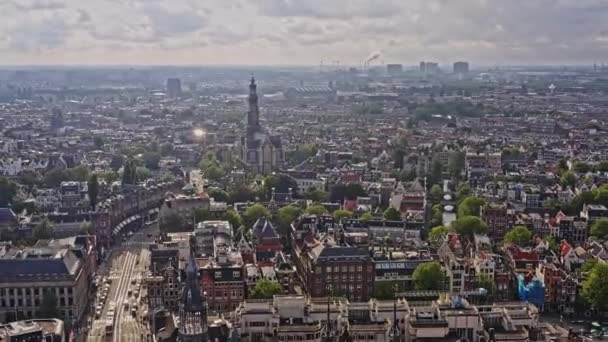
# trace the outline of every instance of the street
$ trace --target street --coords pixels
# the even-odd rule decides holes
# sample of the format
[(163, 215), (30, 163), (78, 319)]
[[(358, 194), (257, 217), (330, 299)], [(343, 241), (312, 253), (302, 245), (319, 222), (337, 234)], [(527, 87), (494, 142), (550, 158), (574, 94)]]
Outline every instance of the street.
[(150, 335), (147, 314), (147, 295), (144, 282), (144, 278), (149, 268), (150, 257), (148, 247), (154, 240), (158, 234), (158, 228), (155, 223), (134, 233), (119, 245), (114, 247), (109, 258), (99, 269), (99, 273), (101, 281), (96, 297), (91, 299), (91, 323), (87, 341), (112, 341), (119, 342), (146, 341)]

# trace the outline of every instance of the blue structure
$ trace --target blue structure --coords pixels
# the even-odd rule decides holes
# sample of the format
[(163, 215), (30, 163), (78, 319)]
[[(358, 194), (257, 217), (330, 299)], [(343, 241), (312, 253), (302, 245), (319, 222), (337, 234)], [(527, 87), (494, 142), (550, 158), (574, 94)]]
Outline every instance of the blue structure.
[(526, 284), (524, 280), (524, 276), (520, 274), (518, 277), (518, 291), (519, 299), (523, 301), (527, 301), (537, 306), (539, 310), (542, 310), (544, 306), (545, 296), (545, 287), (543, 282), (535, 276), (530, 282)]

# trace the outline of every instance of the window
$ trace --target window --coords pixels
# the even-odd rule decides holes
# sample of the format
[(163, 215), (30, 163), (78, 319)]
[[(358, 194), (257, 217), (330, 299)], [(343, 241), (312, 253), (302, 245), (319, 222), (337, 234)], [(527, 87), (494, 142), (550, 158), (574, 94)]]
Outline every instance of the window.
[(222, 277), (222, 272), (220, 271), (216, 271), (215, 274), (215, 278), (217, 279)]
[(326, 268), (326, 272), (328, 273), (332, 273), (332, 267), (331, 266), (327, 266)]
[(233, 278), (240, 278), (240, 271), (233, 271)]

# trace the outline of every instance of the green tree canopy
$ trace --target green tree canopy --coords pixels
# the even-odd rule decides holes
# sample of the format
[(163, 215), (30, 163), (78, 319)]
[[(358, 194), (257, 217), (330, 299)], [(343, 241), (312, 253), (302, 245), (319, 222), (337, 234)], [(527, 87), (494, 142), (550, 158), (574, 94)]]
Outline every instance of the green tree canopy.
[(93, 139), (94, 144), (95, 148), (99, 150), (103, 148), (104, 144), (104, 140), (103, 137), (99, 136), (95, 136)]
[(523, 226), (517, 226), (505, 234), (504, 239), (507, 243), (508, 242), (515, 244), (519, 246), (526, 246), (530, 244), (532, 238), (532, 234), (527, 227)]
[(209, 197), (213, 198), (216, 202), (228, 202), (229, 200), (229, 194), (221, 189), (217, 189), (213, 188), (215, 189), (210, 189), (208, 192)]
[(160, 218), (160, 229), (162, 233), (168, 233), (177, 232), (190, 231), (193, 229), (187, 225), (185, 220), (182, 216), (177, 213), (170, 213), (165, 216)]
[(449, 231), (448, 227), (442, 226), (436, 226), (431, 229), (429, 235), (429, 241), (436, 246), (440, 244), (447, 235)]
[(310, 215), (315, 215), (320, 216), (327, 213), (328, 212), (326, 208), (323, 205), (319, 204), (315, 204), (317, 205), (313, 205), (306, 208), (305, 212)]
[(49, 218), (45, 218), (41, 221), (34, 227), (33, 232), (33, 237), (37, 240), (42, 240), (49, 239), (53, 238), (53, 224), (47, 219)]
[(133, 160), (128, 160), (124, 165), (123, 169), (122, 180), (122, 184), (125, 185), (133, 185), (137, 184), (137, 167), (134, 162)]
[(247, 208), (244, 214), (244, 219), (247, 225), (250, 226), (254, 224), (259, 218), (265, 217), (269, 217), (271, 216), (269, 210), (261, 204), (255, 204)]
[(441, 202), (443, 194), (443, 190), (441, 186), (437, 184), (435, 184), (431, 187), (430, 194), (430, 198), (431, 202), (435, 204)]
[(589, 164), (582, 162), (575, 162), (572, 169), (578, 173), (586, 173), (592, 170), (591, 166)]
[(208, 153), (199, 164), (199, 166), (204, 176), (205, 177), (211, 180), (218, 180), (224, 176), (225, 172), (224, 168), (221, 164), (216, 158), (214, 154)]
[(444, 283), (445, 275), (440, 264), (436, 261), (419, 264), (416, 268), (413, 274), (413, 279), (415, 286), (417, 290), (442, 290), (444, 287)]
[(388, 221), (400, 221), (401, 219), (401, 215), (399, 211), (392, 207), (388, 207), (383, 213), (383, 218)]
[(238, 229), (242, 224), (243, 226), (243, 220), (239, 213), (232, 209), (228, 209), (224, 215), (223, 219), (229, 222), (233, 228), (233, 230), (234, 230)]
[(278, 174), (274, 175), (271, 175), (264, 178), (264, 196), (269, 199), (272, 194), (272, 190), (274, 187), (275, 193), (289, 193), (294, 194), (298, 188), (296, 180), (292, 177), (288, 175), (282, 174)]
[(250, 188), (241, 184), (229, 190), (229, 198), (228, 203), (236, 203), (247, 202), (255, 200), (256, 195), (254, 191)]
[(443, 220), (443, 211), (442, 206), (441, 204), (437, 204), (433, 206), (431, 210), (431, 226), (439, 226), (442, 224)]
[(200, 207), (194, 209), (194, 217), (195, 223), (212, 220), (216, 219), (216, 217), (208, 210), (202, 207)]
[(567, 171), (562, 174), (562, 175), (560, 179), (560, 183), (562, 187), (573, 188), (575, 187), (577, 179), (576, 175), (572, 172), (571, 171)]
[(458, 217), (473, 216), (480, 216), (480, 208), (486, 203), (483, 199), (473, 196), (468, 196), (461, 201), (458, 207)]
[(608, 237), (608, 219), (604, 218), (597, 220), (592, 224), (590, 234), (600, 239), (604, 239)]
[(353, 214), (352, 211), (346, 210), (337, 210), (333, 213), (336, 221), (340, 222), (341, 220), (351, 218)]
[(374, 298), (380, 300), (390, 300), (394, 298), (396, 293), (395, 292), (395, 288), (397, 291), (397, 293), (402, 292), (407, 290), (401, 282), (395, 281), (380, 281), (375, 283), (374, 294)]
[(156, 152), (152, 152), (148, 151), (150, 152), (145, 152), (143, 155), (143, 162), (145, 167), (151, 170), (158, 170), (159, 168), (159, 164), (161, 157), (160, 153)]
[(278, 214), (278, 220), (280, 225), (286, 227), (288, 226), (300, 216), (303, 210), (299, 207), (294, 205), (289, 205), (283, 207), (279, 209)]
[(317, 189), (314, 187), (310, 187), (304, 194), (304, 198), (311, 200), (311, 201), (320, 203), (327, 202), (329, 198), (329, 194), (326, 192), (322, 190)]
[(137, 181), (143, 181), (148, 179), (152, 177), (152, 173), (149, 168), (143, 167), (136, 167), (136, 173), (135, 171)]
[(472, 238), (474, 234), (485, 234), (488, 229), (487, 225), (478, 217), (474, 216), (465, 216), (459, 218), (451, 223), (451, 228), (463, 237)]
[(257, 299), (271, 299), (275, 295), (280, 294), (282, 291), (281, 285), (278, 282), (265, 279), (257, 281), (255, 286), (252, 292), (252, 298)]
[(448, 171), (454, 178), (459, 179), (464, 168), (465, 164), (465, 153), (460, 151), (451, 151), (448, 155)]
[(608, 310), (608, 264), (603, 262), (598, 262), (591, 270), (588, 277), (583, 283), (582, 295), (592, 306), (599, 310), (603, 311)]
[(17, 189), (16, 184), (3, 177), (0, 177), (0, 207), (6, 207), (13, 202), (14, 196), (16, 195)]
[(43, 179), (43, 183), (44, 183), (46, 187), (53, 188), (59, 187), (60, 183), (66, 180), (66, 177), (64, 171), (59, 169), (52, 169), (44, 174)]
[(113, 171), (117, 171), (124, 165), (125, 161), (125, 159), (123, 155), (119, 154), (115, 155), (113, 155), (111, 160), (110, 163), (110, 167)]
[(488, 296), (493, 296), (496, 292), (496, 283), (494, 279), (488, 275), (483, 273), (482, 273), (477, 276), (475, 283), (477, 288), (482, 288), (488, 291)]
[(360, 220), (364, 222), (367, 222), (373, 219), (373, 215), (369, 212), (365, 212), (359, 217), (359, 221)]

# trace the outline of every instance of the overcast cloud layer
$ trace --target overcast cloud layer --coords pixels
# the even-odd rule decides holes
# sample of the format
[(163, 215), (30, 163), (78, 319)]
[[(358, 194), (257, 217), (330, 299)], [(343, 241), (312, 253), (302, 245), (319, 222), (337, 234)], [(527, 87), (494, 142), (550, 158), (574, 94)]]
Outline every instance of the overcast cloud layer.
[(0, 0), (0, 64), (314, 64), (339, 60), (343, 64), (360, 64), (371, 51), (383, 51), (379, 62), (412, 64), (422, 60), (434, 60), (444, 63), (462, 60), (485, 64), (546, 63), (588, 63), (608, 61), (608, 0)]

